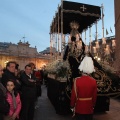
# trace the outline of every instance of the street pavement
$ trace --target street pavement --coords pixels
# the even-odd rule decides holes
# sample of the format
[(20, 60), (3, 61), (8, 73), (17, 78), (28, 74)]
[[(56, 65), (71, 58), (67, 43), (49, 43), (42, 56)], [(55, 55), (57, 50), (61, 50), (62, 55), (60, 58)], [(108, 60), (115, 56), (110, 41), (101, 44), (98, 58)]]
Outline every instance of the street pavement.
[(111, 97), (110, 102), (110, 110), (106, 112), (102, 113), (95, 114), (94, 116), (94, 120), (120, 120), (120, 98), (118, 99), (112, 99)]
[[(47, 96), (47, 90), (46, 86), (42, 85), (42, 96), (38, 98), (38, 101), (37, 106), (40, 106), (36, 109), (35, 110), (35, 115), (34, 120), (73, 120), (75, 119), (70, 116), (72, 115), (62, 115), (56, 114), (56, 112), (53, 106), (49, 100)], [(94, 120), (120, 120), (120, 100), (118, 99), (112, 99), (111, 97), (110, 102), (110, 110), (102, 113), (95, 113), (94, 116)]]

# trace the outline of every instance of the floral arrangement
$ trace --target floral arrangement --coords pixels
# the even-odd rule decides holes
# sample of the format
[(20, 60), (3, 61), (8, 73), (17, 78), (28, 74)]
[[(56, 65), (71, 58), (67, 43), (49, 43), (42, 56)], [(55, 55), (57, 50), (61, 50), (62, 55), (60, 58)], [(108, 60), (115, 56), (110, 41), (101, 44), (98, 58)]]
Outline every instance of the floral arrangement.
[(64, 61), (60, 59), (59, 59), (55, 61), (50, 63), (46, 66), (46, 70), (49, 74), (53, 74), (57, 76), (55, 77), (62, 77), (62, 78), (66, 77), (69, 69), (69, 65), (67, 61)]

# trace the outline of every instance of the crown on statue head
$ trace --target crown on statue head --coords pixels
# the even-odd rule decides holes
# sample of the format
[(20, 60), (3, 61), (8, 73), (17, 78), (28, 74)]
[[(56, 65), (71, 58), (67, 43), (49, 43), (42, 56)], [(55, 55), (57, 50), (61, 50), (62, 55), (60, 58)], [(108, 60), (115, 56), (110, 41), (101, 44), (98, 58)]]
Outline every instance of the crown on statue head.
[(72, 21), (70, 24), (71, 29), (76, 29), (76, 31), (79, 27), (79, 23), (75, 22), (77, 21)]

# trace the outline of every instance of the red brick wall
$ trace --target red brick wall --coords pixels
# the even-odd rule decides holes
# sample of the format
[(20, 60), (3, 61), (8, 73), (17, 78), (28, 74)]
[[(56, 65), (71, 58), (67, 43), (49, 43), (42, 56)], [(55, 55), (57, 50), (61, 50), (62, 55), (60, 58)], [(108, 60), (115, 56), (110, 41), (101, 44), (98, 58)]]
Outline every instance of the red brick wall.
[(116, 45), (115, 57), (116, 59), (114, 63), (114, 67), (118, 70), (120, 70), (120, 0), (114, 0), (114, 4), (115, 8), (114, 6), (115, 10), (115, 31), (116, 43), (117, 47)]

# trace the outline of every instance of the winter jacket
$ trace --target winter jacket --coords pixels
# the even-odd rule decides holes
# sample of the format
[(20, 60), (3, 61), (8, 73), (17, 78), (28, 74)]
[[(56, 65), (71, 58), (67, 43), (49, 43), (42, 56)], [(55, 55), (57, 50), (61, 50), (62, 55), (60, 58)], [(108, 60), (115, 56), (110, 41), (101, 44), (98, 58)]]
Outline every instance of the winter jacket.
[(9, 114), (7, 115), (11, 116), (15, 113), (17, 116), (17, 118), (19, 118), (19, 114), (21, 110), (21, 102), (19, 93), (17, 94), (16, 99), (16, 109), (14, 109), (13, 98), (10, 92), (7, 92), (7, 100), (10, 105), (10, 107)]

